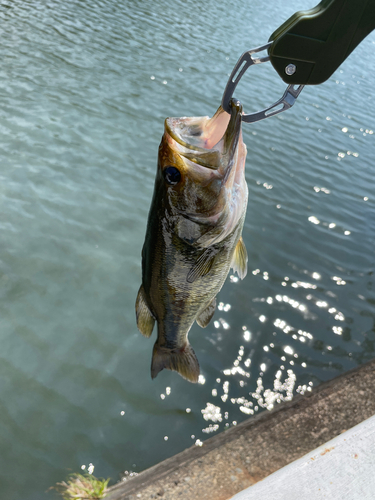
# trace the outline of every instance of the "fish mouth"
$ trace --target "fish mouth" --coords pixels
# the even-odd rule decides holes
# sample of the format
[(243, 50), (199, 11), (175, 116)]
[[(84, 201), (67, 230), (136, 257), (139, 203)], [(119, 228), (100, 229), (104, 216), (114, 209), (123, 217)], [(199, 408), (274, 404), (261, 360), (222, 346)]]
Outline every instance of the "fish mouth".
[(228, 113), (220, 106), (212, 118), (207, 117), (195, 117), (167, 118), (165, 121), (165, 131), (175, 143), (179, 154), (192, 162), (207, 168), (215, 170), (221, 169), (227, 171), (229, 166), (233, 163), (241, 133), (241, 129), (243, 109), (242, 104), (237, 99), (232, 99), (230, 103), (231, 113)]

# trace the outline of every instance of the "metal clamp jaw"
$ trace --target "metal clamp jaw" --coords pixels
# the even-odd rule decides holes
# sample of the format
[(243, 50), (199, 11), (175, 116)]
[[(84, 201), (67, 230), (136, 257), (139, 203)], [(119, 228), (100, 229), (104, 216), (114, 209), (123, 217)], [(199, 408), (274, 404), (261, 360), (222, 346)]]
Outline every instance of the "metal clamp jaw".
[[(233, 94), (239, 82), (244, 74), (252, 65), (267, 62), (270, 60), (270, 56), (257, 57), (256, 54), (270, 48), (273, 42), (271, 42), (253, 49), (251, 49), (242, 55), (236, 64), (230, 76), (223, 95), (221, 105), (226, 112), (230, 113), (230, 102), (233, 96)], [(255, 122), (277, 114), (292, 107), (304, 86), (302, 85), (298, 85), (290, 84), (281, 98), (270, 106), (260, 111), (242, 115), (242, 121), (249, 123)], [(289, 71), (293, 71), (292, 67)]]

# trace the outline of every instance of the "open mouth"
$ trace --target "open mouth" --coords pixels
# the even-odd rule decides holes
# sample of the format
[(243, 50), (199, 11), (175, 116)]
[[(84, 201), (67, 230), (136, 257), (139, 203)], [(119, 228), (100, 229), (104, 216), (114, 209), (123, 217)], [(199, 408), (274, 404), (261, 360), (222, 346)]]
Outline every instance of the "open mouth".
[(170, 137), (179, 145), (178, 150), (180, 155), (202, 166), (216, 170), (225, 164), (229, 165), (236, 151), (241, 131), (241, 124), (243, 109), (240, 102), (232, 99), (231, 104), (231, 114), (225, 112), (221, 106), (212, 118), (207, 117), (195, 117), (167, 118), (165, 122), (165, 128)]

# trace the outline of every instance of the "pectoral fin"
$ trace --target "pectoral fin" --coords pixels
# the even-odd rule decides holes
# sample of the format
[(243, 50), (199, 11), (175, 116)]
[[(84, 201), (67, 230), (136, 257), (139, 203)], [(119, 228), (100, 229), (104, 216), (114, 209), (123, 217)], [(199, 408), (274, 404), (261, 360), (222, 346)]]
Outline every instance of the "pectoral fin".
[(189, 343), (186, 344), (183, 348), (175, 349), (170, 349), (160, 346), (155, 342), (153, 353), (151, 368), (151, 376), (153, 380), (159, 372), (165, 368), (171, 370), (176, 371), (184, 378), (194, 383), (198, 382), (199, 372), (200, 374), (199, 364), (195, 354)]
[(211, 320), (216, 308), (216, 297), (214, 297), (207, 307), (204, 310), (199, 316), (196, 320), (197, 324), (201, 327), (204, 328), (209, 324), (210, 320)]
[(241, 236), (236, 246), (232, 259), (231, 264), (232, 269), (237, 273), (240, 279), (244, 279), (247, 273), (247, 267), (248, 257), (246, 248), (242, 238)]
[(142, 284), (137, 295), (136, 304), (136, 314), (137, 326), (139, 330), (144, 336), (149, 337), (151, 336), (155, 321), (155, 320), (146, 302), (145, 292)]
[(187, 281), (190, 283), (194, 282), (198, 278), (206, 275), (210, 270), (214, 261), (216, 254), (216, 252), (211, 249), (206, 249), (199, 257), (196, 262), (190, 270), (187, 276)]

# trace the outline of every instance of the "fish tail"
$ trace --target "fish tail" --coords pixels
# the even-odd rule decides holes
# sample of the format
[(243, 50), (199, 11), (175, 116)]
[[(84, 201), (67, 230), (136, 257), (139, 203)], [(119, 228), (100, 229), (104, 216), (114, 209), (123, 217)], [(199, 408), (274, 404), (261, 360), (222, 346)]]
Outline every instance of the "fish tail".
[(151, 376), (153, 380), (164, 368), (178, 372), (182, 377), (191, 382), (197, 383), (200, 371), (198, 360), (190, 344), (188, 342), (183, 348), (173, 349), (169, 349), (161, 346), (155, 343), (153, 353), (151, 368)]

